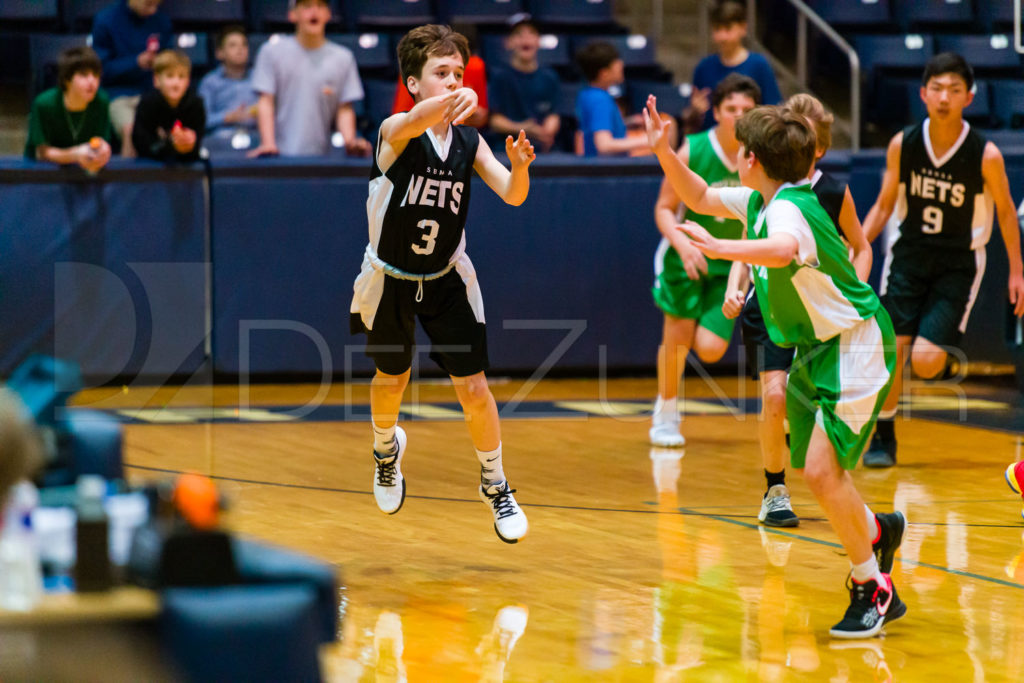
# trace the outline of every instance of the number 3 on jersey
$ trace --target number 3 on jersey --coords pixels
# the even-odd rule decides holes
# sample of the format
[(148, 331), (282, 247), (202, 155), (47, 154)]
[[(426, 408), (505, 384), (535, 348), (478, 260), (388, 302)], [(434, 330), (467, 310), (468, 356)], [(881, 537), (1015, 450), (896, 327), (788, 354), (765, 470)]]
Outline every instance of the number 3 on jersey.
[(438, 234), (440, 226), (438, 222), (430, 219), (423, 219), (416, 224), (422, 230), (429, 229), (429, 233), (422, 235), (423, 244), (414, 243), (410, 246), (413, 252), (420, 255), (428, 255), (433, 252), (436, 244), (436, 238)]
[(921, 227), (923, 233), (928, 234), (937, 234), (941, 232), (943, 220), (943, 213), (940, 208), (933, 206), (927, 206), (923, 208), (922, 216), (923, 224)]

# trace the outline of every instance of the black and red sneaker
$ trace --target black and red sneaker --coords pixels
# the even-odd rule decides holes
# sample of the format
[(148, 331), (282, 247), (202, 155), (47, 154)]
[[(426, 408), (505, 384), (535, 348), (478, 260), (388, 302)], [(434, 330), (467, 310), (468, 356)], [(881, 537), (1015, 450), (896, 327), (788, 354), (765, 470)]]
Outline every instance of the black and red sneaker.
[(902, 617), (907, 611), (906, 606), (899, 598), (888, 574), (883, 574), (884, 586), (872, 579), (864, 583), (858, 583), (851, 578), (847, 581), (850, 592), (850, 604), (842, 620), (830, 629), (830, 636), (837, 638), (869, 638), (878, 634), (885, 623)]

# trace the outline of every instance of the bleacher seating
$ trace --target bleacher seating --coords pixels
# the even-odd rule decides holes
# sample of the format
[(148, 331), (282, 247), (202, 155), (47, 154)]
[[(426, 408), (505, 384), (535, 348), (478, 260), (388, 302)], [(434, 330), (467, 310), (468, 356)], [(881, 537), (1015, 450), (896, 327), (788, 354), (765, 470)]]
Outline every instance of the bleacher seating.
[(641, 112), (645, 106), (648, 95), (652, 94), (656, 96), (659, 111), (679, 117), (684, 109), (689, 106), (690, 98), (690, 86), (654, 81), (647, 81), (638, 80), (628, 82), (627, 94), (631, 113)]
[(951, 30), (970, 28), (974, 22), (973, 3), (969, 0), (903, 0), (895, 4), (895, 19), (905, 31), (927, 28)]
[(1010, 0), (975, 0), (977, 16), (984, 30), (991, 33), (1004, 30), (1012, 32), (1014, 19), (1014, 3)]
[(62, 0), (62, 13), (64, 29), (71, 32), (87, 32), (91, 30), (92, 19), (98, 12), (111, 4), (111, 0)]
[(1018, 79), (1008, 80), (995, 80), (991, 81), (992, 107), (992, 114), (999, 126), (1017, 129), (1024, 127), (1024, 82)]
[(89, 36), (85, 34), (32, 34), (29, 38), (29, 69), (31, 75), (29, 81), (29, 95), (33, 97), (48, 88), (56, 85), (56, 67), (58, 57), (63, 50), (73, 47), (83, 46), (89, 44)]
[(862, 28), (867, 26), (878, 27), (888, 24), (891, 20), (890, 5), (888, 0), (845, 0), (837, 2), (833, 0), (809, 0), (808, 5), (827, 22), (837, 28), (846, 27)]
[(580, 26), (586, 26), (588, 30), (595, 30), (600, 27), (614, 29), (617, 25), (614, 20), (611, 0), (528, 0), (527, 5), (535, 21), (543, 25), (558, 25), (573, 29)]
[(367, 28), (390, 27), (412, 27), (422, 24), (437, 22), (437, 16), (431, 0), (346, 0), (345, 9), (349, 30), (362, 30)]
[(364, 114), (367, 124), (365, 130), (366, 138), (376, 143), (376, 136), (378, 128), (385, 119), (391, 115), (397, 84), (397, 79), (367, 79), (362, 82), (366, 98), (363, 103)]
[(358, 34), (346, 33), (344, 34), (329, 34), (328, 39), (347, 48), (353, 52), (360, 72), (364, 76), (391, 77), (397, 75), (397, 65), (393, 47), (387, 35), (382, 33), (364, 33)]
[(972, 35), (954, 34), (937, 36), (936, 52), (952, 51), (961, 54), (980, 76), (987, 73), (1010, 76), (1020, 72), (1021, 61), (1013, 46), (1013, 36), (1004, 34), (982, 35)]
[(190, 28), (210, 30), (215, 30), (217, 26), (233, 23), (243, 23), (245, 19), (245, 8), (242, 0), (162, 0), (161, 10), (167, 13), (177, 28)]
[(51, 24), (55, 27), (59, 16), (57, 0), (4, 0), (0, 5), (0, 22), (11, 22), (35, 24)]
[(212, 64), (208, 33), (194, 33), (189, 32), (177, 34), (174, 38), (175, 47), (185, 53), (192, 62), (192, 79), (198, 82), (198, 78), (210, 69)]
[(525, 8), (523, 0), (438, 0), (438, 12), (441, 20), (450, 24), (502, 25), (512, 16), (517, 13), (523, 12)]

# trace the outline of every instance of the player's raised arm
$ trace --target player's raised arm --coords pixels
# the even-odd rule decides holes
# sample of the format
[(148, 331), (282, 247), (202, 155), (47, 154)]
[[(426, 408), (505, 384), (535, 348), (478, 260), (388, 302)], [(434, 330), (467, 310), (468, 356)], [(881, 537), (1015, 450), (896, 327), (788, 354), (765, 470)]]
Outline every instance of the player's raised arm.
[(1008, 295), (1010, 303), (1014, 305), (1014, 312), (1018, 317), (1024, 315), (1024, 265), (1022, 261), (1020, 241), (1020, 229), (1006, 174), (1003, 156), (993, 143), (988, 142), (984, 150), (982, 164), (982, 173), (986, 187), (993, 198), (1001, 234), (1006, 248), (1009, 265)]
[(886, 158), (886, 169), (883, 176), (882, 185), (875, 203), (869, 211), (863, 223), (863, 233), (870, 244), (882, 230), (893, 212), (898, 195), (900, 161), (903, 133), (901, 132), (893, 137), (888, 146)]
[(491, 189), (508, 204), (518, 206), (524, 202), (529, 192), (529, 166), (536, 158), (534, 147), (526, 137), (524, 131), (520, 130), (518, 138), (513, 139), (512, 135), (506, 136), (506, 150), (511, 166), (511, 171), (505, 168), (494, 156), (492, 151), (481, 136), (474, 165), (474, 169)]
[(668, 181), (680, 199), (689, 207), (698, 213), (727, 218), (745, 218), (733, 214), (717, 197), (717, 191), (709, 187), (703, 179), (683, 164), (670, 147), (668, 131), (669, 123), (661, 118), (656, 107), (656, 97), (650, 95), (643, 113), (644, 121), (649, 143), (665, 173)]
[(417, 137), (433, 126), (443, 122), (457, 123), (465, 119), (475, 111), (477, 104), (477, 94), (470, 88), (463, 87), (438, 96), (422, 99), (408, 112), (396, 114), (386, 119), (381, 125), (381, 140), (396, 148), (409, 140)]

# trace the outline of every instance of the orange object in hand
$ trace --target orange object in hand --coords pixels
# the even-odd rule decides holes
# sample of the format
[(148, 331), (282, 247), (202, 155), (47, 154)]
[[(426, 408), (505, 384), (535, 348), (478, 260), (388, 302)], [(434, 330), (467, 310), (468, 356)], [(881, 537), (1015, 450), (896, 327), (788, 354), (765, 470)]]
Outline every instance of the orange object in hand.
[(102, 138), (98, 137), (99, 136), (95, 136), (90, 139), (89, 144), (90, 148), (94, 150), (98, 150), (102, 145)]
[(210, 478), (196, 473), (185, 473), (178, 478), (173, 495), (173, 502), (178, 511), (182, 516), (193, 528), (204, 531), (211, 530), (217, 526), (220, 508), (220, 501), (218, 492), (214, 483)]
[(172, 130), (177, 131), (179, 131), (183, 129), (183, 125), (180, 120), (176, 120), (173, 126)]

